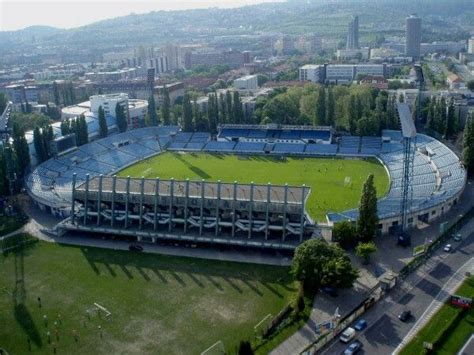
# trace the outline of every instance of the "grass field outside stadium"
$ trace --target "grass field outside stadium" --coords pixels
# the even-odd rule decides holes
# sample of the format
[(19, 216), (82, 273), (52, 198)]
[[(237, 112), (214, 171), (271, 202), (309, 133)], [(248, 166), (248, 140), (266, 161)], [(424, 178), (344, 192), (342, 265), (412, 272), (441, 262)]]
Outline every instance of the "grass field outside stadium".
[(389, 190), (389, 177), (384, 167), (375, 159), (298, 158), (294, 157), (285, 158), (261, 156), (257, 155), (251, 156), (179, 152), (166, 152), (140, 162), (120, 171), (118, 175), (123, 176), (170, 179), (168, 178), (198, 180), (232, 182), (265, 184), (269, 183), (281, 185), (286, 184), (300, 186), (304, 184), (312, 188), (305, 208), (312, 218), (318, 221), (324, 221), (327, 212), (337, 212), (357, 207), (359, 202), (363, 184), (369, 174), (374, 174), (378, 198), (383, 197)]
[[(206, 260), (58, 245), (38, 242), (19, 251), (0, 256), (0, 346), (10, 354), (29, 354), (28, 339), (31, 345), (31, 353), (53, 354), (55, 346), (58, 354), (128, 354), (132, 353), (153, 354), (197, 354), (221, 339), (228, 353), (235, 353), (240, 340), (253, 338), (255, 325), (269, 314), (275, 315), (296, 296), (297, 286), (289, 272), (289, 268)], [(99, 315), (93, 303), (101, 305), (112, 313), (108, 318), (103, 311)], [(41, 297), (41, 308), (37, 298)]]

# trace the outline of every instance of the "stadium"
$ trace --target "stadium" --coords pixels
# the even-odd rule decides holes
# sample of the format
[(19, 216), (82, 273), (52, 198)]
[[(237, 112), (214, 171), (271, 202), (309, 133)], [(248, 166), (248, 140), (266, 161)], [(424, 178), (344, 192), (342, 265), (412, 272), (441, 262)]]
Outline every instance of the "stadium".
[[(357, 203), (363, 180), (356, 181), (354, 164), (359, 164), (359, 172), (364, 178), (375, 169), (380, 177), (378, 208), (380, 234), (396, 233), (405, 216), (408, 227), (430, 222), (445, 213), (458, 201), (466, 182), (466, 173), (457, 155), (437, 139), (416, 133), (410, 187), (410, 203), (404, 216), (399, 212), (403, 197), (404, 155), (402, 131), (384, 130), (380, 137), (336, 136), (330, 127), (221, 125), (216, 138), (205, 132), (183, 132), (176, 126), (140, 128), (100, 139), (40, 164), (27, 178), (27, 191), (38, 206), (64, 219), (56, 228), (59, 235), (68, 231), (104, 234), (150, 242), (165, 240), (211, 243), (292, 250), (303, 241), (323, 233), (339, 221), (358, 219)], [(319, 190), (328, 190), (329, 200), (345, 200), (352, 193), (352, 204), (327, 205), (323, 220), (315, 209)], [(178, 160), (188, 168), (180, 177), (166, 171)], [(278, 171), (301, 172), (301, 180), (283, 181)], [(332, 180), (331, 169), (340, 175), (329, 185), (317, 186), (326, 174)], [(206, 167), (213, 159), (220, 160), (219, 171)], [(304, 180), (319, 174), (321, 178), (310, 185)], [(233, 175), (244, 177), (240, 181), (228, 180)], [(270, 164), (279, 164), (281, 170), (272, 170)], [(259, 168), (243, 167), (253, 161)], [(189, 159), (198, 159), (199, 165), (189, 164)], [(252, 170), (242, 176), (242, 169)], [(293, 165), (303, 161), (304, 167)], [(268, 183), (279, 180), (278, 184)]]

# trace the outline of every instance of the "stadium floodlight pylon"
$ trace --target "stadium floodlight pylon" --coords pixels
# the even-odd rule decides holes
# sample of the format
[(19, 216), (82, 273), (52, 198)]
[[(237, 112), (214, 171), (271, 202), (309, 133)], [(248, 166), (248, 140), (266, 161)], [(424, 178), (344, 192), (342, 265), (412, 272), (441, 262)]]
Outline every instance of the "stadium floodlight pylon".
[(412, 185), (414, 173), (414, 166), (417, 134), (415, 125), (408, 104), (404, 103), (397, 103), (397, 108), (402, 130), (403, 156), (403, 164), (401, 188), (401, 193), (400, 214), (401, 220), (399, 242), (402, 244), (409, 245), (411, 241), (407, 231), (410, 227), (409, 218), (410, 209), (413, 196), (413, 187)]

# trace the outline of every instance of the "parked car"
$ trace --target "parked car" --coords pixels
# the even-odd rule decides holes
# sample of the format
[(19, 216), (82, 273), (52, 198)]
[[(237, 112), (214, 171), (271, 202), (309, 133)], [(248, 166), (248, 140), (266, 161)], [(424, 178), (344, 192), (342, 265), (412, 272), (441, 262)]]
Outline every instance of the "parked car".
[(129, 245), (128, 249), (131, 251), (136, 251), (140, 252), (143, 251), (143, 247), (141, 245), (137, 244), (133, 244)]
[(339, 338), (341, 342), (346, 343), (347, 343), (353, 339), (355, 337), (356, 333), (355, 329), (351, 327), (349, 327), (343, 331)]
[(349, 346), (344, 352), (344, 355), (352, 355), (357, 353), (363, 346), (363, 345), (360, 341), (356, 340), (351, 344)]
[(454, 235), (453, 238), (454, 241), (461, 241), (462, 239), (462, 235), (459, 233), (458, 233)]
[(448, 244), (442, 249), (446, 252), (451, 252), (452, 250), (452, 245), (450, 244)]
[(403, 322), (404, 322), (408, 321), (411, 317), (412, 315), (410, 310), (405, 310), (397, 317)]
[(356, 331), (361, 331), (367, 327), (367, 323), (366, 320), (362, 319), (361, 319), (359, 320), (358, 320), (354, 326), (354, 329), (358, 330)]

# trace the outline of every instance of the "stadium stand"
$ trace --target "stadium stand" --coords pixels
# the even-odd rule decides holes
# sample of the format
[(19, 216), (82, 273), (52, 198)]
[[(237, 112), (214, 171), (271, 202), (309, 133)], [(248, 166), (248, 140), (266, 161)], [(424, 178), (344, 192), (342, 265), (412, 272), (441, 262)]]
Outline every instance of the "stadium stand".
[[(178, 127), (150, 127), (117, 134), (84, 145), (73, 151), (45, 162), (35, 168), (26, 178), (27, 191), (40, 207), (62, 217), (68, 216), (70, 207), (72, 178), (75, 173), (78, 184), (84, 182), (88, 173), (92, 177), (102, 174), (109, 175), (133, 163), (167, 150), (201, 151), (219, 153), (263, 154), (309, 156), (348, 156), (375, 157), (385, 166), (390, 177), (390, 188), (387, 194), (378, 201), (378, 213), (384, 232), (397, 220), (401, 201), (401, 186), (403, 163), (403, 155), (400, 131), (383, 130), (382, 137), (364, 137), (342, 136), (338, 144), (315, 144), (293, 143), (269, 140), (263, 141), (212, 141), (208, 133), (202, 132), (190, 133), (178, 131)], [(458, 157), (447, 147), (435, 139), (418, 133), (412, 184), (413, 195), (411, 210), (417, 220), (430, 220), (447, 211), (456, 202), (466, 183), (466, 173)], [(225, 128), (227, 136), (248, 137), (251, 130), (254, 138), (274, 131)], [(354, 209), (336, 213), (329, 212), (326, 217), (330, 224), (341, 220), (357, 218), (358, 211)], [(307, 136), (306, 131), (288, 130), (279, 130), (279, 137), (289, 141), (295, 141)]]

